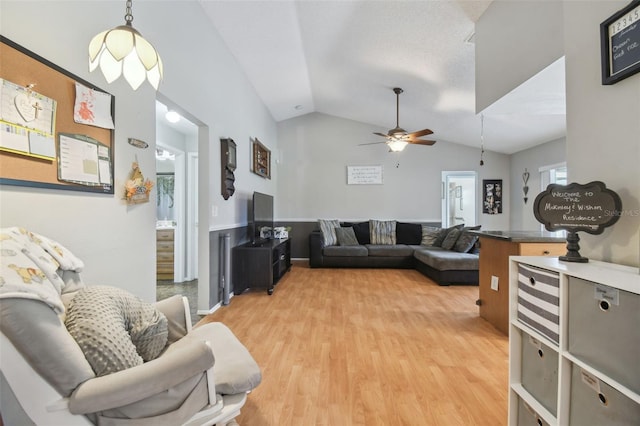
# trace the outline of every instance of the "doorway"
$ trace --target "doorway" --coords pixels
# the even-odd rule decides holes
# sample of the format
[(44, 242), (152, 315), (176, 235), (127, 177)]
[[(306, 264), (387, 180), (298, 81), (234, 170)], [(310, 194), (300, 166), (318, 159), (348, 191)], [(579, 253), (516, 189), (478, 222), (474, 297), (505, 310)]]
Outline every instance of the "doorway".
[(173, 270), (172, 282), (179, 283), (195, 280), (198, 276), (197, 238), (197, 190), (198, 126), (178, 114), (177, 119), (169, 120), (167, 114), (171, 109), (164, 103), (156, 100), (156, 149), (157, 229), (168, 229), (174, 231)]
[(474, 171), (442, 171), (442, 227), (446, 228), (457, 225), (462, 224), (469, 226), (474, 226), (477, 221), (476, 195), (477, 181), (477, 173)]

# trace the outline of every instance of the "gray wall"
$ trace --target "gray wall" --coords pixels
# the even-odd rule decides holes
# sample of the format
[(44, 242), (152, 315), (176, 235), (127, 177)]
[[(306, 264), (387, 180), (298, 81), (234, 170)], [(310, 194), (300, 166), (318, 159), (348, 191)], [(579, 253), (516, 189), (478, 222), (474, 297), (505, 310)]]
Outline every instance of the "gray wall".
[[(273, 151), (277, 151), (276, 124), (224, 43), (204, 14), (198, 1), (135, 2), (135, 26), (158, 49), (163, 59), (165, 76), (157, 94), (147, 82), (134, 92), (122, 78), (108, 85), (100, 72), (88, 73), (87, 45), (93, 36), (122, 22), (123, 3), (108, 1), (3, 1), (0, 16), (2, 34), (69, 71), (112, 93), (116, 99), (114, 180), (116, 195), (106, 195), (4, 186), (0, 192), (0, 226), (22, 226), (61, 242), (86, 262), (83, 277), (88, 283), (121, 286), (147, 301), (156, 300), (156, 267), (155, 238), (156, 194), (152, 191), (150, 203), (128, 206), (122, 201), (124, 183), (128, 178), (133, 160), (137, 160), (146, 178), (155, 176), (155, 101), (158, 96), (169, 99), (207, 128), (200, 146), (200, 177), (199, 194), (201, 212), (199, 226), (202, 234), (199, 251), (206, 273), (200, 273), (200, 282), (208, 287), (209, 257), (216, 258), (218, 252), (209, 254), (208, 232), (213, 222), (222, 228), (238, 223), (239, 205), (208, 194), (220, 194), (219, 137), (230, 136), (238, 142), (238, 168), (236, 186), (240, 192), (251, 192), (255, 189), (275, 193), (275, 181), (262, 179), (249, 172), (249, 136), (257, 137)], [(127, 144), (129, 136), (149, 142), (149, 149), (142, 150)], [(200, 310), (208, 309), (208, 290), (198, 304)], [(216, 202), (218, 216), (213, 217), (212, 207)]]
[[(523, 81), (561, 56), (565, 55), (567, 115), (566, 154), (569, 181), (583, 183), (599, 180), (618, 193), (622, 199), (623, 213), (619, 221), (600, 235), (581, 234), (581, 254), (594, 259), (636, 266), (640, 264), (640, 159), (640, 76), (636, 75), (609, 86), (601, 85), (601, 59), (599, 26), (601, 22), (628, 4), (627, 0), (615, 1), (569, 1), (555, 2), (503, 1), (493, 2), (476, 25), (476, 84), (479, 109), (498, 99)], [(515, 55), (514, 46), (523, 54)]]
[[(346, 221), (360, 221), (372, 219), (393, 219), (410, 222), (441, 222), (441, 171), (477, 171), (479, 184), (484, 179), (503, 179), (505, 195), (505, 206), (509, 205), (510, 170), (509, 156), (492, 152), (485, 152), (485, 166), (479, 167), (480, 149), (441, 141), (432, 146), (408, 146), (402, 153), (390, 153), (384, 144), (361, 146), (357, 144), (380, 140), (371, 132), (386, 130), (367, 124), (319, 113), (312, 113), (278, 123), (280, 155), (278, 162), (278, 193), (276, 199), (276, 219), (284, 224), (291, 222), (314, 222), (321, 218), (335, 218)], [(383, 185), (346, 185), (346, 169), (348, 165), (383, 165)], [(500, 215), (479, 214), (479, 223), (486, 229), (508, 229), (510, 211), (506, 207)], [(480, 185), (478, 185), (478, 206), (481, 198)]]
[(591, 258), (636, 266), (640, 264), (640, 75), (636, 75), (610, 86), (601, 85), (600, 65), (599, 23), (628, 4), (628, 0), (618, 1), (564, 2), (567, 104), (567, 160), (569, 180), (583, 183), (599, 179), (621, 196), (623, 208), (623, 214), (618, 222), (600, 235), (581, 234), (581, 254)]
[[(510, 230), (540, 230), (541, 224), (535, 218), (533, 212), (533, 203), (536, 196), (542, 191), (539, 168), (567, 161), (566, 160), (566, 145), (565, 138), (561, 138), (511, 155), (511, 182), (513, 183), (511, 187), (511, 217)], [(529, 201), (525, 204), (523, 200), (524, 194), (522, 188), (524, 185), (522, 177), (526, 167), (530, 175), (528, 182), (529, 190), (528, 195)]]

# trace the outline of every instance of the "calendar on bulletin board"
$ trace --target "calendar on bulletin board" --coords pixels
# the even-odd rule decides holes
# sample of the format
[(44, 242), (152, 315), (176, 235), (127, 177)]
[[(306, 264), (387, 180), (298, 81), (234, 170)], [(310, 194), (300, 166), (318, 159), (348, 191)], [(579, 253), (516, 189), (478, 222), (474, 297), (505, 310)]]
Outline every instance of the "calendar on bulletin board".
[(114, 127), (115, 98), (110, 94), (0, 35), (0, 140), (0, 184), (113, 194), (114, 146)]

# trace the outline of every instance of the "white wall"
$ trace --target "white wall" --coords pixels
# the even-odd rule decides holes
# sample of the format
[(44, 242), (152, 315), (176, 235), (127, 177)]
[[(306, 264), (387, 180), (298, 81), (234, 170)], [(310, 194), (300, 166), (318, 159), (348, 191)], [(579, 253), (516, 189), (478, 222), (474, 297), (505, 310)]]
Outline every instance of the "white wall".
[(563, 56), (562, 2), (555, 0), (495, 0), (487, 9), (478, 21), (475, 28), (476, 68), (476, 111), (480, 112), (558, 59)]
[(623, 214), (619, 221), (600, 235), (594, 236), (580, 232), (581, 254), (590, 258), (637, 266), (640, 265), (640, 73), (610, 86), (601, 86), (599, 24), (618, 10), (627, 5), (628, 1), (567, 1), (564, 5), (567, 103), (567, 161), (569, 181), (584, 183), (599, 179), (622, 198)]
[[(566, 140), (562, 138), (510, 155), (511, 165), (511, 217), (510, 230), (534, 230), (539, 232), (541, 225), (535, 218), (533, 211), (533, 203), (536, 197), (541, 191), (541, 182), (539, 168), (545, 166), (566, 162)], [(530, 175), (528, 182), (528, 201), (525, 205), (523, 200), (524, 194), (523, 189), (524, 183), (522, 177), (526, 167)]]
[[(115, 165), (115, 196), (3, 186), (0, 195), (1, 227), (20, 225), (60, 241), (85, 261), (84, 281), (123, 287), (146, 300), (155, 300), (155, 216), (156, 196), (153, 190), (150, 203), (128, 207), (122, 200), (122, 188), (136, 154), (145, 177), (153, 178), (155, 174), (155, 91), (146, 83), (134, 93), (123, 79), (107, 85), (99, 71), (88, 74), (87, 45), (97, 32), (123, 24), (124, 2), (102, 1), (3, 1), (0, 22), (3, 35), (113, 94), (116, 98)], [(160, 86), (160, 92), (197, 118), (209, 128), (200, 144), (206, 148), (200, 158), (201, 175), (208, 184), (200, 185), (200, 199), (205, 201), (200, 227), (223, 226), (240, 222), (246, 215), (246, 207), (238, 199), (258, 188), (264, 192), (275, 191), (274, 181), (265, 182), (249, 173), (249, 136), (258, 136), (270, 149), (277, 150), (276, 125), (222, 41), (205, 17), (198, 2), (164, 1), (160, 2), (135, 2), (133, 11), (135, 27), (159, 50), (164, 63), (165, 79)], [(223, 136), (233, 137), (238, 144), (239, 169), (236, 184), (240, 194), (224, 203), (220, 195), (219, 156), (219, 138)], [(126, 143), (128, 136), (149, 142), (149, 149), (140, 150)], [(219, 205), (219, 217), (211, 218), (213, 202)], [(208, 242), (199, 246), (207, 253), (201, 261), (209, 261)], [(210, 307), (205, 299), (201, 310)]]
[[(479, 184), (484, 179), (503, 179), (505, 186), (505, 205), (509, 206), (509, 163), (507, 155), (485, 151), (485, 166), (479, 167), (480, 149), (449, 143), (439, 142), (432, 146), (408, 146), (402, 153), (390, 153), (384, 144), (361, 146), (357, 144), (373, 142), (381, 139), (371, 133), (386, 130), (363, 123), (318, 113), (312, 113), (278, 123), (279, 145), (282, 154), (279, 165), (278, 196), (276, 216), (279, 221), (304, 220), (313, 221), (319, 218), (338, 218), (344, 220), (393, 219), (411, 221), (441, 221), (441, 174), (443, 170), (477, 171)], [(383, 165), (383, 185), (346, 185), (346, 169), (347, 165)], [(479, 223), (486, 229), (498, 230), (509, 228), (509, 211), (507, 207), (501, 215), (479, 214)], [(479, 185), (477, 198), (480, 204), (481, 190)]]

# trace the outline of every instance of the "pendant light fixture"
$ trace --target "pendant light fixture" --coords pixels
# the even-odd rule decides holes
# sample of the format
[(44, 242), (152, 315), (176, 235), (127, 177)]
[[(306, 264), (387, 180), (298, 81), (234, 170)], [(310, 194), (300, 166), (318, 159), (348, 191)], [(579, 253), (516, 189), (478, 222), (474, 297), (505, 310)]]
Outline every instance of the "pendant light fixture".
[(481, 133), (480, 137), (481, 141), (481, 149), (480, 162), (480, 166), (484, 165), (483, 155), (484, 157), (484, 117), (482, 113), (481, 115)]
[(137, 90), (146, 78), (157, 91), (159, 84), (163, 77), (163, 71), (162, 62), (159, 55), (153, 46), (146, 40), (140, 34), (132, 25), (133, 18), (132, 13), (132, 0), (126, 0), (125, 24), (100, 33), (93, 38), (89, 45), (89, 68), (91, 73), (99, 66), (107, 82), (111, 83), (123, 75), (133, 90)]

